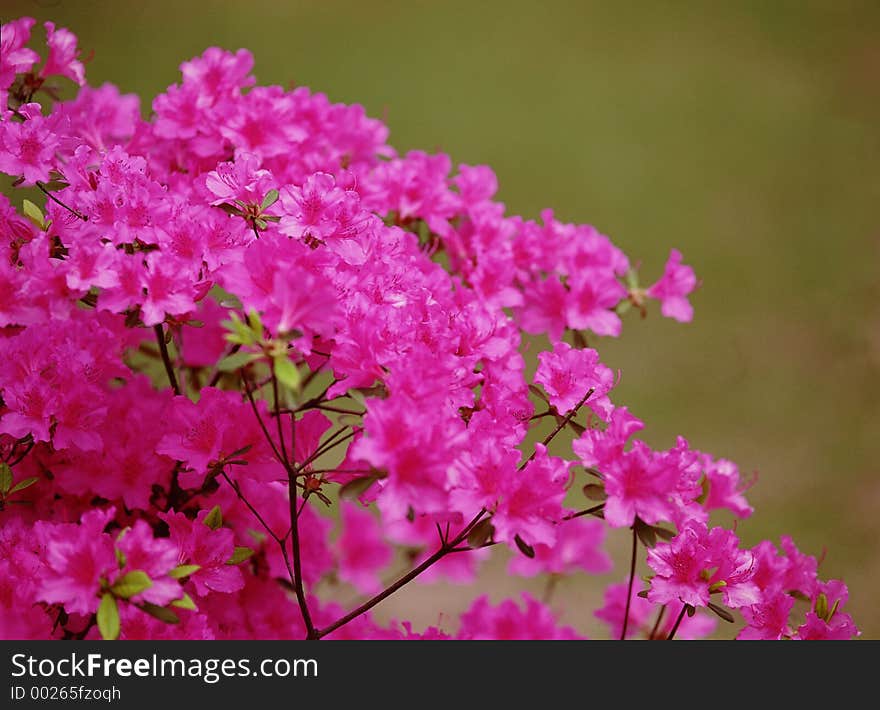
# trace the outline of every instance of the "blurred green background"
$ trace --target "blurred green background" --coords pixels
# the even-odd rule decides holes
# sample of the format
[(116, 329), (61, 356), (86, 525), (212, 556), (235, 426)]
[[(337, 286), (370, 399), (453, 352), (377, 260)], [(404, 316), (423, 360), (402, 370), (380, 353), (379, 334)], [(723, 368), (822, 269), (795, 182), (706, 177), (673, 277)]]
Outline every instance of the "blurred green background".
[[(253, 50), (260, 83), (305, 84), (388, 120), (394, 147), (447, 151), (458, 162), (492, 165), (509, 211), (536, 218), (540, 209), (552, 206), (561, 220), (593, 223), (642, 265), (646, 283), (659, 276), (670, 247), (679, 247), (704, 283), (693, 299), (696, 317), (689, 327), (661, 318), (655, 309), (645, 322), (628, 313), (623, 339), (597, 343), (604, 360), (624, 374), (615, 397), (648, 422), (647, 442), (668, 448), (680, 432), (701, 449), (737, 461), (747, 478), (755, 470), (760, 476), (749, 496), (758, 511), (738, 529), (748, 543), (791, 533), (804, 551), (824, 557), (822, 576), (842, 578), (851, 586), (851, 610), (867, 638), (880, 638), (880, 608), (874, 603), (880, 578), (880, 189), (880, 2), (758, 0), (731, 2), (411, 2), (380, 0), (355, 2), (2, 0), (2, 19), (26, 14), (70, 27), (94, 58), (87, 67), (90, 84), (111, 81), (142, 96), (145, 111), (154, 95), (178, 80), (177, 65), (210, 45)], [(567, 622), (594, 636), (605, 635), (588, 613), (605, 580), (625, 576), (627, 533), (621, 532), (610, 541), (621, 571), (599, 582), (583, 577), (563, 581), (553, 599)], [(380, 607), (380, 617), (411, 615), (424, 624), (461, 609), (461, 590), (440, 586), (409, 588)], [(541, 583), (506, 579), (498, 562), (487, 571), (494, 598), (518, 588), (541, 589)]]

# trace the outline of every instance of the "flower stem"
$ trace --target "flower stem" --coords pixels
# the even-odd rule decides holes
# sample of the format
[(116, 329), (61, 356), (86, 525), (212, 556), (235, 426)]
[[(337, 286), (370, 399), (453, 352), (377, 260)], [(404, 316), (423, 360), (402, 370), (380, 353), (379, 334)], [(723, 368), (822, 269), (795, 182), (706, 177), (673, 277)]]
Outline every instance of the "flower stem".
[(635, 525), (633, 525), (632, 548), (630, 571), (624, 619), (621, 636), (620, 640), (625, 640), (627, 632), (629, 619), (633, 587), (635, 574), (638, 539)]
[(322, 638), (366, 612), (410, 582), (452, 551), (458, 545), (465, 540), (472, 529), (479, 523), (486, 511), (482, 509), (454, 538), (441, 545), (432, 555), (379, 593), (355, 609), (328, 626), (316, 632), (316, 638)]
[[(541, 443), (545, 446), (550, 443), (557, 435), (576, 415), (580, 409), (593, 393), (595, 389), (591, 388), (577, 404), (574, 408), (569, 411), (557, 426)], [(518, 471), (524, 470), (527, 465), (533, 460), (537, 453), (537, 449), (518, 467)]]
[(181, 392), (170, 357), (165, 339), (165, 333), (161, 324), (154, 325), (154, 330), (165, 370), (171, 386), (175, 394), (179, 396)]
[(40, 191), (44, 193), (48, 198), (69, 212), (82, 221), (88, 221), (88, 217), (80, 212), (72, 208), (53, 195), (40, 181), (36, 181), (36, 185)]
[(689, 605), (684, 604), (670, 633), (667, 638), (667, 640), (673, 640), (687, 610)]

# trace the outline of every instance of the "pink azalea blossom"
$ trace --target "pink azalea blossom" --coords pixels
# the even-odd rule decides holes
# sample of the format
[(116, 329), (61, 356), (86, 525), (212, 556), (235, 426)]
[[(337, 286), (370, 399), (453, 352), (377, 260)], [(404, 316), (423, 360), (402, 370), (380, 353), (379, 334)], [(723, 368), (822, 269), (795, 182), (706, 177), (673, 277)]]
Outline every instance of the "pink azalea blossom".
[(535, 376), (535, 382), (543, 385), (550, 396), (550, 403), (561, 415), (569, 412), (592, 390), (585, 404), (605, 421), (610, 417), (613, 407), (607, 396), (608, 391), (614, 386), (614, 377), (612, 371), (600, 362), (598, 353), (591, 348), (573, 349), (565, 342), (557, 342), (552, 352), (543, 352), (538, 355), (540, 364)]
[(672, 249), (664, 273), (659, 281), (647, 289), (646, 293), (650, 297), (661, 301), (661, 311), (664, 316), (683, 322), (691, 322), (693, 315), (693, 309), (687, 297), (696, 287), (697, 281), (693, 269), (689, 266), (682, 264), (682, 255), (678, 250)]
[[(662, 605), (653, 603), (638, 595), (639, 591), (638, 585), (634, 585), (630, 602), (626, 638), (667, 639), (682, 611), (683, 603), (679, 601), (672, 601)], [(612, 584), (606, 588), (604, 599), (606, 604), (594, 612), (595, 616), (607, 625), (612, 639), (620, 639), (626, 614), (626, 605), (628, 582)], [(718, 625), (716, 617), (704, 612), (699, 612), (691, 616), (684, 614), (675, 635), (675, 639), (686, 640), (701, 639), (713, 633)]]
[(56, 150), (59, 145), (58, 135), (52, 129), (50, 120), (43, 117), (38, 104), (30, 103), (22, 106), (17, 111), (28, 119), (20, 123), (10, 120), (0, 120), (0, 171), (9, 175), (22, 177), (24, 186), (32, 186), (38, 181), (49, 181), (49, 171), (54, 168), (56, 163)]
[(5, 111), (7, 107), (7, 91), (14, 82), (16, 75), (28, 72), (40, 58), (35, 51), (24, 46), (29, 42), (31, 29), (35, 23), (34, 18), (25, 17), (9, 21), (4, 21), (0, 27), (0, 110)]
[(583, 638), (571, 627), (558, 625), (554, 614), (550, 609), (526, 593), (522, 593), (523, 608), (514, 601), (508, 598), (493, 608), (487, 595), (477, 598), (469, 609), (461, 615), (461, 622), (457, 638), (477, 640), (481, 639), (508, 640), (545, 640), (574, 639)]
[(605, 536), (605, 528), (598, 519), (575, 518), (560, 524), (557, 529), (556, 543), (552, 545), (539, 544), (534, 547), (535, 555), (533, 559), (520, 554), (512, 558), (508, 570), (513, 574), (530, 577), (543, 573), (559, 575), (568, 575), (581, 570), (594, 574), (601, 574), (612, 570), (612, 560), (603, 547)]
[(670, 543), (660, 543), (648, 552), (648, 564), (655, 572), (648, 595), (648, 601), (663, 604), (678, 600), (695, 607), (708, 605), (712, 591), (720, 590), (724, 603), (733, 608), (752, 605), (760, 601), (760, 590), (754, 582), (754, 554), (738, 548), (739, 540), (733, 532), (719, 527), (708, 529), (705, 524), (692, 521)]
[(237, 591), (244, 586), (243, 576), (238, 566), (227, 564), (233, 556), (234, 548), (234, 535), (231, 529), (222, 527), (213, 529), (204, 523), (209, 511), (203, 510), (197, 516), (195, 520), (190, 520), (180, 513), (171, 512), (158, 515), (169, 527), (171, 540), (174, 544), (173, 557), (175, 565), (194, 565), (198, 567), (189, 577), (196, 595), (203, 596), (216, 592), (229, 593)]
[(77, 59), (79, 53), (75, 35), (65, 28), (56, 28), (54, 23), (45, 21), (44, 25), (47, 35), (47, 42), (49, 50), (45, 65), (40, 69), (40, 75), (44, 77), (55, 75), (65, 76), (81, 86), (85, 85), (85, 69), (82, 62)]
[(362, 594), (373, 594), (381, 590), (382, 585), (379, 574), (392, 560), (392, 551), (383, 540), (380, 527), (375, 517), (366, 510), (354, 504), (343, 504), (341, 508), (343, 530), (336, 543), (339, 557), (339, 577), (357, 588)]

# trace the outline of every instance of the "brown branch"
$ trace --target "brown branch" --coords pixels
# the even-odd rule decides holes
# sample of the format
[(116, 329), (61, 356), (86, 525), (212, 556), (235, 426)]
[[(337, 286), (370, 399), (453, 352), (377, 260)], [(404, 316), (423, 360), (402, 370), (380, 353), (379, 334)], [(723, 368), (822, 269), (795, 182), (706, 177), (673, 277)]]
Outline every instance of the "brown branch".
[(472, 529), (479, 523), (486, 511), (483, 509), (451, 540), (441, 546), (430, 556), (418, 565), (382, 591), (330, 625), (321, 629), (316, 632), (316, 638), (322, 638), (361, 615), (365, 613), (417, 577), (456, 548), (459, 544), (465, 540)]
[[(541, 443), (545, 446), (550, 443), (557, 435), (576, 415), (580, 409), (593, 393), (595, 391), (592, 387), (570, 412), (569, 411), (558, 425)], [(518, 471), (524, 470), (529, 463), (533, 460), (537, 453), (537, 447), (534, 452), (518, 467)]]
[(630, 571), (624, 619), (620, 640), (625, 640), (628, 627), (630, 612), (632, 593), (635, 575), (638, 540), (635, 523), (633, 526), (632, 549)]
[(176, 395), (182, 395), (170, 357), (165, 339), (165, 333), (161, 323), (154, 326), (154, 330), (165, 370), (171, 386)]

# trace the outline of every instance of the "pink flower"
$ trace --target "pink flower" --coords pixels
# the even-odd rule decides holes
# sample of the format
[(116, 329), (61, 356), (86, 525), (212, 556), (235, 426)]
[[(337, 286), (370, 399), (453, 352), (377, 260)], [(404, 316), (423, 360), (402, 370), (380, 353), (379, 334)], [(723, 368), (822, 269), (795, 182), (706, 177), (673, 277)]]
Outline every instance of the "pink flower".
[[(201, 392), (201, 398), (197, 404), (182, 396), (175, 397), (165, 420), (165, 433), (156, 446), (156, 452), (187, 463), (194, 471), (194, 478), (182, 480), (182, 485), (200, 485), (209, 466), (249, 446), (249, 451), (236, 456), (251, 462), (258, 462), (266, 457), (264, 439), (249, 406), (238, 393), (205, 387)], [(260, 405), (259, 410), (263, 418), (267, 416), (265, 405)]]
[(738, 640), (778, 640), (791, 634), (789, 623), (789, 617), (795, 601), (793, 597), (786, 593), (776, 590), (768, 590), (763, 593), (763, 598), (759, 603), (749, 606), (742, 607), (740, 610), (747, 624), (737, 636)]
[(358, 505), (351, 503), (343, 503), (341, 507), (342, 525), (342, 532), (336, 543), (339, 557), (339, 578), (354, 585), (362, 594), (373, 594), (381, 590), (382, 586), (379, 574), (392, 560), (392, 550), (383, 539), (378, 522), (372, 514)]
[(654, 453), (642, 441), (636, 441), (631, 450), (622, 454), (619, 459), (607, 463), (602, 472), (607, 496), (604, 512), (606, 521), (614, 527), (629, 527), (637, 517), (650, 524), (673, 519), (675, 512), (674, 498), (676, 494), (681, 472), (678, 468)]
[[(639, 636), (651, 639), (667, 639), (683, 607), (683, 603), (679, 601), (671, 601), (665, 605), (655, 604), (639, 596), (638, 585), (633, 585), (627, 628), (627, 639)], [(595, 611), (594, 615), (608, 625), (612, 639), (620, 639), (626, 614), (626, 602), (628, 582), (611, 584), (605, 591), (605, 605)], [(675, 639), (688, 640), (704, 638), (712, 633), (718, 625), (715, 617), (705, 613), (698, 613), (691, 617), (686, 615), (682, 619), (675, 635)]]
[(703, 504), (707, 510), (726, 508), (740, 518), (748, 518), (754, 510), (742, 494), (747, 486), (741, 486), (739, 472), (736, 464), (723, 459), (715, 461), (709, 455), (703, 455), (704, 465), (704, 470), (708, 483), (708, 496)]
[(594, 390), (586, 401), (586, 405), (601, 418), (607, 421), (614, 407), (606, 395), (615, 383), (612, 371), (600, 362), (598, 353), (591, 348), (575, 349), (561, 341), (555, 344), (552, 352), (543, 352), (538, 355), (540, 363), (535, 376), (535, 382), (542, 385), (550, 396), (550, 403), (561, 414), (565, 414), (575, 407), (589, 391)]
[(245, 153), (239, 153), (234, 162), (227, 162), (218, 164), (215, 170), (208, 173), (205, 179), (205, 185), (215, 198), (210, 204), (217, 205), (239, 201), (247, 205), (260, 205), (266, 194), (273, 185), (273, 179), (271, 173), (267, 170), (259, 168), (260, 162), (257, 156)]
[(0, 111), (6, 112), (7, 104), (7, 91), (15, 80), (16, 75), (28, 72), (41, 59), (35, 51), (24, 46), (29, 42), (31, 29), (35, 23), (34, 18), (24, 17), (15, 20), (5, 21), (0, 26)]
[(798, 628), (796, 637), (802, 640), (848, 640), (861, 634), (850, 615), (842, 611), (848, 599), (848, 588), (841, 580), (831, 580), (819, 584), (817, 594), (813, 601), (812, 610), (807, 613), (805, 623)]
[(693, 269), (689, 266), (682, 264), (682, 255), (678, 250), (672, 249), (664, 273), (659, 281), (647, 289), (646, 293), (650, 297), (661, 301), (661, 311), (664, 316), (683, 322), (691, 322), (693, 315), (693, 308), (686, 297), (696, 288), (697, 282)]
[(753, 580), (754, 570), (754, 557), (752, 553), (738, 548), (738, 538), (730, 531), (717, 527), (710, 530), (703, 523), (692, 521), (669, 543), (660, 543), (648, 552), (648, 564), (656, 573), (652, 580), (647, 600), (663, 604), (678, 600), (692, 606), (706, 606), (709, 602), (711, 593), (720, 589), (725, 603), (733, 608), (752, 605), (760, 601), (760, 592)]
[(171, 540), (175, 546), (175, 565), (197, 565), (198, 569), (189, 576), (196, 594), (200, 596), (206, 596), (212, 592), (231, 593), (240, 590), (244, 585), (242, 573), (238, 566), (227, 564), (234, 553), (234, 533), (229, 528), (221, 527), (214, 530), (204, 522), (209, 510), (201, 510), (194, 521), (177, 512), (161, 513), (157, 516), (169, 525)]
[(56, 164), (55, 154), (59, 144), (58, 134), (52, 130), (51, 121), (41, 116), (39, 104), (29, 103), (21, 106), (18, 111), (28, 119), (22, 122), (7, 120), (0, 121), (0, 171), (9, 175), (23, 177), (23, 185), (32, 186), (38, 181), (48, 181), (50, 171)]
[(512, 557), (509, 567), (510, 573), (530, 577), (543, 573), (562, 575), (569, 575), (581, 570), (594, 574), (601, 574), (612, 570), (612, 560), (602, 547), (605, 539), (605, 528), (601, 521), (596, 519), (576, 518), (560, 524), (557, 529), (556, 543), (552, 545), (539, 544), (534, 547), (535, 557), (531, 558), (521, 554)]
[(91, 510), (83, 514), (80, 524), (63, 524), (41, 523), (36, 531), (41, 546), (44, 550), (46, 568), (42, 576), (38, 598), (50, 604), (62, 604), (67, 612), (87, 614), (97, 610), (100, 599), (101, 580), (108, 580), (117, 573), (119, 566), (114, 550), (113, 539), (102, 531), (115, 514), (115, 508), (104, 510)]
[(58, 75), (65, 76), (81, 86), (85, 85), (85, 69), (82, 63), (77, 58), (79, 52), (77, 48), (77, 38), (70, 31), (65, 28), (56, 29), (54, 23), (45, 21), (44, 26), (47, 33), (47, 42), (49, 50), (46, 62), (39, 73), (43, 77)]
[(547, 278), (533, 282), (525, 294), (523, 305), (516, 309), (516, 313), (521, 326), (526, 332), (537, 335), (545, 332), (554, 343), (560, 340), (566, 327), (566, 304), (568, 292), (556, 276), (551, 275)]
[(476, 640), (542, 640), (577, 639), (582, 638), (573, 628), (566, 626), (558, 626), (554, 615), (549, 608), (525, 592), (521, 595), (525, 605), (523, 609), (510, 599), (503, 600), (497, 607), (492, 607), (486, 594), (475, 600), (468, 610), (462, 614), (460, 628), (456, 638)]
[(255, 78), (250, 75), (254, 62), (253, 56), (248, 50), (240, 49), (235, 54), (216, 47), (208, 47), (202, 55), (185, 62), (180, 65), (184, 85), (197, 91), (199, 97), (197, 103), (199, 107), (210, 106), (222, 98), (236, 95), (240, 89), (255, 84)]
[(501, 494), (494, 508), (493, 522), (496, 540), (506, 542), (513, 548), (517, 536), (529, 545), (539, 544), (552, 545), (556, 543), (557, 533), (557, 523), (563, 516), (562, 504), (569, 476), (570, 462), (548, 455), (545, 446), (536, 443), (536, 456), (523, 470), (514, 472), (501, 488)]
[(626, 295), (626, 289), (612, 276), (603, 271), (588, 270), (573, 275), (569, 283), (570, 291), (566, 300), (566, 319), (569, 327), (578, 330), (590, 330), (598, 335), (619, 337), (622, 326), (620, 318), (613, 310)]
[(628, 441), (634, 434), (644, 428), (644, 423), (629, 412), (626, 407), (615, 407), (611, 414), (608, 425), (605, 430), (587, 428), (579, 439), (575, 440), (572, 445), (574, 452), (581, 460), (584, 466), (588, 468), (606, 468), (622, 456)]
[(281, 202), (287, 214), (283, 217), (279, 228), (282, 233), (299, 239), (310, 237), (322, 241), (337, 230), (338, 224), (335, 218), (335, 209), (345, 195), (344, 191), (336, 187), (336, 181), (332, 175), (325, 173), (316, 173), (308, 178), (302, 187), (290, 186), (282, 190)]
[(178, 581), (166, 576), (177, 564), (177, 550), (173, 542), (165, 538), (155, 538), (151, 527), (144, 520), (137, 520), (132, 528), (125, 530), (117, 540), (116, 547), (122, 554), (124, 562), (119, 573), (121, 577), (128, 572), (137, 570), (146, 573), (152, 582), (150, 587), (131, 598), (133, 603), (144, 601), (158, 605), (164, 606), (175, 600), (183, 597), (183, 592)]

